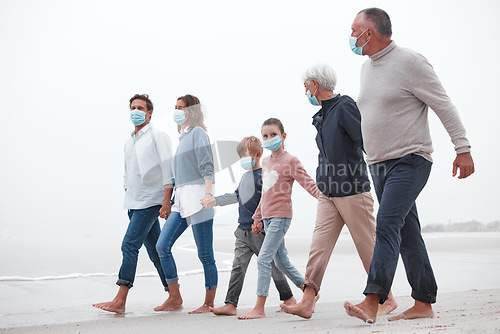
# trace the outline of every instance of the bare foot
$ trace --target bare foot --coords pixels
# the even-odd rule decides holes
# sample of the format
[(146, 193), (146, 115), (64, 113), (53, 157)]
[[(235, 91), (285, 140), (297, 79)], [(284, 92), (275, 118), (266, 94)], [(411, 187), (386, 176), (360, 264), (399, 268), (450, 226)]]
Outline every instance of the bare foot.
[(230, 303), (227, 303), (223, 306), (218, 308), (214, 308), (210, 307), (209, 310), (215, 315), (222, 315), (233, 316), (237, 314), (237, 307), (234, 305)]
[(304, 299), (300, 302), (294, 305), (286, 305), (284, 302), (280, 305), (283, 311), (289, 314), (291, 314), (299, 316), (306, 319), (310, 319), (311, 318), (313, 313), (314, 313), (316, 301), (319, 299), (319, 294), (312, 299), (312, 300), (308, 298), (302, 298)]
[(358, 305), (354, 305), (348, 302), (344, 302), (344, 306), (347, 314), (352, 317), (356, 317), (367, 323), (375, 323), (378, 306), (374, 308), (369, 305), (364, 301)]
[(396, 309), (397, 307), (397, 303), (393, 296), (392, 298), (387, 299), (384, 303), (385, 304), (379, 305), (377, 315), (386, 315), (390, 313)]
[(284, 312), (284, 311), (281, 306), (282, 305), (290, 306), (294, 305), (298, 304), (297, 303), (296, 299), (292, 296), (292, 297), (287, 300), (286, 300), (280, 305), (280, 309), (275, 312), (277, 313)]
[(93, 307), (101, 309), (105, 311), (112, 312), (119, 314), (124, 313), (125, 311), (125, 304), (126, 303), (113, 300), (114, 301), (95, 304), (92, 305)]
[(409, 309), (398, 315), (393, 317), (389, 317), (387, 321), (405, 320), (423, 318), (434, 318), (434, 313), (431, 304), (415, 301), (415, 305)]
[(202, 306), (195, 310), (188, 312), (188, 314), (199, 314), (206, 313), (210, 312), (210, 308), (213, 308), (213, 304), (212, 306), (206, 305), (208, 304), (203, 304)]
[(238, 319), (243, 320), (255, 319), (264, 318), (266, 317), (264, 312), (262, 310), (262, 312), (255, 309), (253, 309), (253, 310), (238, 317)]
[(183, 308), (183, 301), (179, 294), (179, 296), (177, 297), (169, 296), (165, 302), (161, 305), (155, 308), (154, 311), (160, 312), (163, 311), (181, 311)]

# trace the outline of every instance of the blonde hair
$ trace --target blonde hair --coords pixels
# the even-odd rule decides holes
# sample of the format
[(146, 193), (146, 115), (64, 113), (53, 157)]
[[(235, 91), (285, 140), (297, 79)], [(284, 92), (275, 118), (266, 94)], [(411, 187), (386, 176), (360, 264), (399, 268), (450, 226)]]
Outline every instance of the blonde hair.
[(240, 157), (245, 155), (247, 151), (247, 149), (250, 154), (255, 154), (259, 152), (262, 153), (263, 151), (262, 144), (260, 140), (256, 137), (254, 136), (249, 136), (244, 138), (243, 138), (239, 144), (237, 146), (237, 152)]

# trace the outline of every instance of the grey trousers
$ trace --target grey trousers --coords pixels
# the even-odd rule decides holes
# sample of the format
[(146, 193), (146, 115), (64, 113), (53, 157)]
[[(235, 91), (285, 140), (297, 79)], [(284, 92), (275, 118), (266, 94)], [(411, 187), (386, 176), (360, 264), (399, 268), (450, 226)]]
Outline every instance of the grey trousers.
[[(234, 234), (236, 238), (235, 243), (234, 258), (228, 289), (226, 296), (225, 303), (230, 303), (237, 306), (242, 289), (246, 272), (251, 259), (254, 254), (258, 256), (260, 250), (265, 236), (263, 232), (257, 235), (250, 230), (245, 230), (237, 228)], [(272, 273), (271, 275), (280, 296), (280, 300), (284, 301), (289, 299), (294, 296), (284, 274), (275, 266), (273, 260), (272, 265)]]

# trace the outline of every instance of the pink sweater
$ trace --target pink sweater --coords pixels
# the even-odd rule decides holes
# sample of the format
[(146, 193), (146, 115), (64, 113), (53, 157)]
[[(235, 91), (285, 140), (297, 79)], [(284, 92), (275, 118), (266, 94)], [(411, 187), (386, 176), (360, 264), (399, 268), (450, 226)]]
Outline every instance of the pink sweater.
[(285, 151), (285, 152), (275, 157), (270, 156), (263, 159), (262, 164), (263, 169), (262, 173), (263, 183), (261, 200), (252, 218), (258, 220), (275, 217), (286, 218), (292, 218), (292, 205), (291, 196), (294, 179), (308, 192), (314, 197), (318, 199), (320, 192), (315, 181), (310, 177), (298, 159), (294, 156)]

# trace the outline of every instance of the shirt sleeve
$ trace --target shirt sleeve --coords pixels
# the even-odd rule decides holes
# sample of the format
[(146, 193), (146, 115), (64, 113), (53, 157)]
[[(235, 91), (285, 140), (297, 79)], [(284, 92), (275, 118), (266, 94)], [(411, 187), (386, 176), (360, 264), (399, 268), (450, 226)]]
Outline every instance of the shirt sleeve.
[(315, 182), (309, 175), (299, 160), (295, 158), (293, 162), (294, 167), (293, 169), (294, 173), (293, 177), (307, 192), (317, 199), (320, 195), (320, 191)]
[(204, 179), (210, 179), (214, 180), (214, 162), (213, 155), (209, 138), (206, 132), (200, 127), (197, 127), (192, 130), (193, 131), (194, 147), (194, 151), (198, 166), (198, 170)]
[(458, 113), (457, 109), (450, 99), (431, 65), (424, 56), (415, 57), (413, 64), (409, 68), (408, 85), (411, 92), (413, 94), (435, 112), (444, 126), (450, 136), (455, 148), (457, 154), (470, 152), (470, 145), (466, 136), (466, 132)]
[(163, 185), (170, 185), (174, 184), (173, 159), (173, 153), (172, 149), (171, 140), (169, 136), (165, 132), (161, 132), (156, 135), (156, 150), (158, 157), (158, 162), (162, 171), (162, 177)]
[(126, 190), (128, 186), (127, 185), (127, 165), (126, 163), (127, 159), (126, 154), (126, 150), (124, 147), (124, 167), (123, 184), (123, 188)]

